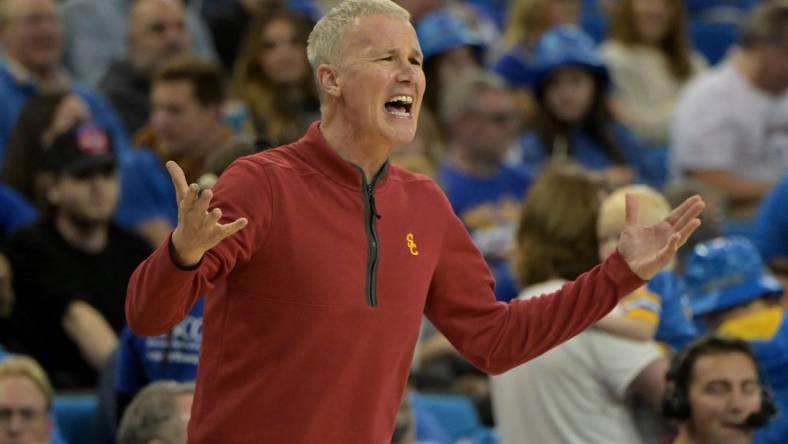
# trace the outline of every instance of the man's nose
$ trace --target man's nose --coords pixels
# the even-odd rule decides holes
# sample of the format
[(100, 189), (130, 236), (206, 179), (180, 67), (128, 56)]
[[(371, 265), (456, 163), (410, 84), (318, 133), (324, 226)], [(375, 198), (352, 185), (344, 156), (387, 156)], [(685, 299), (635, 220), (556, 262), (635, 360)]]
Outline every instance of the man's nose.
[(731, 393), (728, 405), (729, 409), (732, 413), (740, 413), (746, 409), (748, 402), (752, 397), (752, 395), (748, 395), (739, 390), (735, 390)]
[(414, 83), (421, 69), (421, 65), (416, 65), (407, 60), (399, 62), (398, 66), (397, 81), (401, 82)]
[(7, 431), (10, 436), (18, 436), (23, 429), (23, 420), (21, 415), (17, 414), (12, 414), (8, 421)]

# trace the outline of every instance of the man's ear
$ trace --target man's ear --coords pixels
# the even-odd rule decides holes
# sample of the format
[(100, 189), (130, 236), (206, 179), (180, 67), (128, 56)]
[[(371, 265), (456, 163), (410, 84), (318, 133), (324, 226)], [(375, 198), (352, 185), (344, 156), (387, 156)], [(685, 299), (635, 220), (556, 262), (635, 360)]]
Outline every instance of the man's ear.
[(318, 84), (322, 92), (327, 95), (335, 98), (341, 96), (341, 88), (338, 81), (338, 75), (336, 65), (320, 64), (317, 69), (317, 74)]

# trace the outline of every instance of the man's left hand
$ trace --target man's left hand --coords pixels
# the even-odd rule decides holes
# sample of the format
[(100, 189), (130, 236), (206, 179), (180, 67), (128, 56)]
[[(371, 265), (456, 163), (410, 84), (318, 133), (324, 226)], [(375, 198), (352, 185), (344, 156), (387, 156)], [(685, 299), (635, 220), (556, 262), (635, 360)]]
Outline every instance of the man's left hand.
[(626, 197), (626, 223), (620, 236), (617, 248), (626, 261), (632, 271), (644, 280), (650, 279), (670, 263), (679, 247), (683, 245), (689, 237), (700, 225), (699, 215), (706, 205), (698, 195), (689, 198), (669, 214), (664, 220), (657, 224), (649, 226), (637, 224), (638, 205), (636, 197), (629, 193)]

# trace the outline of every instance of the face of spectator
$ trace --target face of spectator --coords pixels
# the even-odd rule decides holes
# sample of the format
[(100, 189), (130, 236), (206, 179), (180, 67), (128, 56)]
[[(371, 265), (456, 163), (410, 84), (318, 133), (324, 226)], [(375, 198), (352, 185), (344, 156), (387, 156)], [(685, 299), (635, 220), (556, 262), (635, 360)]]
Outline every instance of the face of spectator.
[(62, 26), (56, 3), (52, 0), (5, 0), (7, 16), (5, 21), (0, 26), (0, 36), (4, 48), (9, 56), (26, 68), (39, 75), (49, 74), (58, 65), (62, 48)]
[(152, 91), (152, 126), (157, 143), (165, 156), (174, 157), (186, 156), (196, 148), (202, 146), (202, 141), (211, 140), (210, 133), (215, 130), (219, 117), (218, 106), (204, 106), (195, 97), (192, 84), (188, 81), (161, 81), (154, 83)]
[(448, 85), (460, 78), (467, 72), (480, 68), (480, 65), (475, 56), (473, 50), (470, 46), (461, 46), (441, 54), (437, 70), (437, 74), (441, 85)]
[[(381, 15), (371, 15), (357, 18), (353, 25), (348, 27), (343, 40), (343, 48), (339, 63), (335, 66), (335, 79), (337, 88), (325, 91), (337, 102), (337, 113), (353, 126), (351, 130), (357, 133), (365, 142), (387, 146), (397, 146), (410, 142), (414, 137), (425, 85), (420, 46), (413, 26), (406, 21)], [(411, 104), (395, 101), (397, 97), (407, 97)]]
[(580, 0), (548, 0), (546, 3), (546, 22), (548, 26), (548, 29), (554, 26), (564, 24), (575, 24), (579, 23), (581, 10), (582, 6)]
[(658, 45), (662, 42), (669, 30), (676, 14), (671, 4), (666, 0), (633, 0), (632, 4), (637, 32), (642, 43), (648, 45)]
[(59, 213), (85, 225), (94, 225), (106, 223), (111, 219), (119, 199), (119, 181), (115, 166), (108, 166), (103, 168), (93, 169), (85, 173), (73, 174), (62, 174), (56, 180), (49, 193), (50, 202), (57, 207)]
[(46, 398), (29, 378), (22, 376), (5, 376), (0, 381), (0, 441), (9, 444), (45, 444), (50, 442), (52, 431), (52, 423), (46, 408)]
[(310, 73), (308, 62), (306, 56), (306, 44), (301, 38), (294, 24), (285, 19), (277, 19), (269, 23), (262, 33), (262, 52), (260, 58), (263, 70), (276, 85), (296, 85), (302, 82)]
[(592, 106), (596, 85), (592, 74), (585, 69), (577, 67), (566, 67), (558, 69), (550, 75), (545, 92), (545, 101), (550, 111), (560, 120), (566, 123), (576, 123), (582, 121)]
[(749, 415), (759, 410), (761, 403), (761, 389), (755, 365), (749, 356), (738, 352), (703, 355), (694, 364), (688, 392), (691, 414), (688, 426), (691, 433), (696, 437), (698, 442), (714, 442), (734, 444), (741, 443), (751, 443), (754, 433), (753, 429), (743, 425)]
[(56, 110), (52, 122), (42, 136), (43, 145), (48, 145), (57, 135), (66, 131), (77, 123), (87, 121), (91, 119), (90, 109), (86, 103), (79, 95), (74, 94), (70, 94), (61, 101)]
[(143, 69), (152, 69), (161, 61), (188, 49), (189, 43), (185, 22), (185, 10), (179, 1), (171, 0), (139, 0), (133, 10), (129, 33), (130, 55), (134, 64)]
[(463, 146), (470, 150), (473, 158), (483, 160), (490, 163), (499, 163), (515, 138), (521, 119), (515, 102), (508, 90), (504, 89), (497, 90), (489, 89), (481, 92), (476, 96), (472, 108), (466, 112), (459, 122), (456, 135), (462, 139), (458, 141)]

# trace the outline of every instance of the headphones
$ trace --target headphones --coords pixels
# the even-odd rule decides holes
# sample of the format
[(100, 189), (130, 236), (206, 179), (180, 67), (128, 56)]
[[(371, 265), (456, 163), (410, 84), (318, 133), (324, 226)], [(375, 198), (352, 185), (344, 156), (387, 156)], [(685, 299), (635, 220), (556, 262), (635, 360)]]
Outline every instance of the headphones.
[[(680, 422), (688, 420), (691, 416), (691, 411), (689, 399), (689, 386), (691, 373), (696, 361), (702, 356), (711, 354), (740, 352), (750, 357), (755, 365), (761, 380), (757, 359), (747, 343), (743, 340), (726, 338), (716, 335), (711, 335), (695, 342), (674, 357), (671, 366), (666, 375), (668, 386), (663, 397), (662, 410), (663, 416)], [(760, 410), (747, 416), (746, 423), (749, 427), (758, 428), (769, 422), (777, 413), (777, 408), (772, 395), (768, 389), (762, 386)]]

